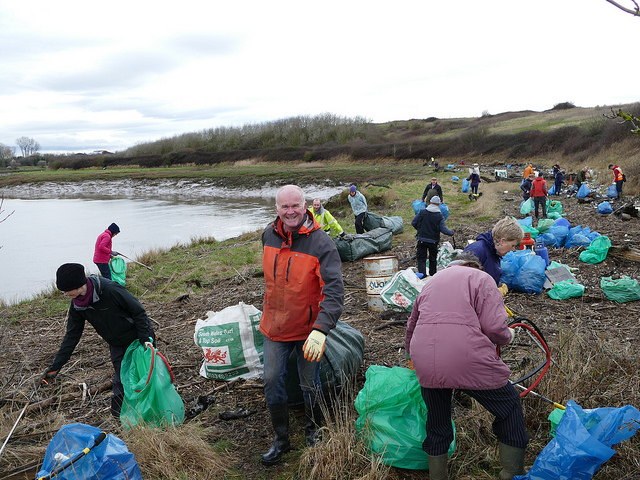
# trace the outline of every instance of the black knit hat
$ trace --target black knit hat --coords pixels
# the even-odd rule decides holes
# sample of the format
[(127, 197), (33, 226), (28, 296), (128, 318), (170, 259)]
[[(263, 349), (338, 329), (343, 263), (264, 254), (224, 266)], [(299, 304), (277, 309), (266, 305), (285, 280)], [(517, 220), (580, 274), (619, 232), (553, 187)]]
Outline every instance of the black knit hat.
[(56, 273), (56, 285), (58, 289), (64, 292), (67, 292), (81, 287), (87, 283), (84, 266), (76, 263), (66, 263), (59, 267)]
[(113, 223), (107, 229), (114, 235), (120, 232), (120, 229), (117, 224)]

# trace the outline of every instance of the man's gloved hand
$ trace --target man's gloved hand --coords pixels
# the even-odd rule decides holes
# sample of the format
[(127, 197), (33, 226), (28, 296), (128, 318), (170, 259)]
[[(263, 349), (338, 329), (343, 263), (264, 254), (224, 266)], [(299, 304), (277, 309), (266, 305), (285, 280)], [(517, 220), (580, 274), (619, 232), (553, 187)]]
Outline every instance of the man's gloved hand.
[(326, 336), (324, 333), (318, 330), (312, 330), (304, 344), (303, 347), (304, 358), (309, 361), (315, 361), (319, 362), (323, 354), (325, 346)]
[(341, 239), (343, 239), (345, 236), (345, 232), (343, 231), (337, 236)]
[(58, 372), (58, 370), (53, 370), (47, 369), (43, 375), (42, 376), (40, 382), (40, 384), (47, 384), (57, 376)]
[(152, 344), (151, 338), (145, 339), (141, 339), (143, 338), (139, 339), (140, 343), (144, 348), (145, 350), (150, 347), (153, 347), (153, 342)]
[(119, 256), (120, 254), (119, 252), (113, 251), (111, 253), (110, 251), (110, 256), (114, 257), (115, 256)]
[(506, 284), (502, 283), (498, 286), (498, 288), (504, 298), (508, 292), (508, 288)]
[(511, 335), (511, 338), (508, 343), (511, 343), (513, 340), (515, 336), (515, 329), (511, 327), (509, 327), (509, 331)]

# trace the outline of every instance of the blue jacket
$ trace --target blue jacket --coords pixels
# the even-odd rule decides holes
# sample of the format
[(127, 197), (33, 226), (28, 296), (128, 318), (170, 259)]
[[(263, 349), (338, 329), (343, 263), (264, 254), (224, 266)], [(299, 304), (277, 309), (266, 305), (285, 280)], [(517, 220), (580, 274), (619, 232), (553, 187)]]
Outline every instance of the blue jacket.
[(431, 205), (427, 209), (423, 209), (416, 215), (412, 221), (412, 225), (417, 231), (417, 239), (420, 241), (439, 244), (440, 240), (440, 232), (450, 235), (454, 235), (454, 232), (446, 227), (444, 217), (439, 208), (435, 206), (439, 210), (435, 211), (428, 210)]
[(476, 241), (465, 248), (463, 253), (472, 253), (479, 259), (484, 269), (495, 281), (498, 286), (502, 272), (500, 262), (500, 258), (497, 253), (491, 232), (490, 231), (481, 234), (476, 237)]

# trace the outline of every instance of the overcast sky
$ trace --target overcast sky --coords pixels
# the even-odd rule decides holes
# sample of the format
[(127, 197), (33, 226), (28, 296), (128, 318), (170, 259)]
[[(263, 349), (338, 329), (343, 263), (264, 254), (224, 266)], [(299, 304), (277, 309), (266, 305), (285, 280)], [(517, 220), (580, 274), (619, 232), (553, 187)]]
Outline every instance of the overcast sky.
[(471, 117), (520, 110), (544, 111), (564, 101), (583, 107), (632, 103), (640, 100), (637, 42), (640, 20), (601, 0), (501, 0), (335, 1), (223, 0), (177, 1), (113, 0), (106, 2), (52, 0), (0, 0), (0, 143), (13, 147), (17, 137), (26, 136), (39, 141), (41, 152), (110, 150), (118, 152), (138, 143), (219, 126), (240, 126), (296, 116), (330, 113), (348, 117), (362, 116), (375, 122), (434, 117), (446, 118)]

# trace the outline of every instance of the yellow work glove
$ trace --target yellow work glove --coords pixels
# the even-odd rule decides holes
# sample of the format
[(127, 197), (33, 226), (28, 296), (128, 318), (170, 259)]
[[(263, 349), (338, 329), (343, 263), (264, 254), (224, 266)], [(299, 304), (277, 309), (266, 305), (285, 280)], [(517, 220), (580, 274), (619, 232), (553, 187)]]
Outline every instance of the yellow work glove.
[(324, 333), (318, 330), (312, 330), (304, 344), (303, 347), (304, 358), (309, 361), (315, 361), (319, 362), (324, 352), (326, 336)]
[(410, 370), (415, 370), (413, 364), (412, 360), (408, 352), (405, 352), (405, 360), (406, 360)]
[(508, 288), (506, 284), (502, 283), (498, 288), (500, 291), (503, 297), (505, 297), (508, 292)]

